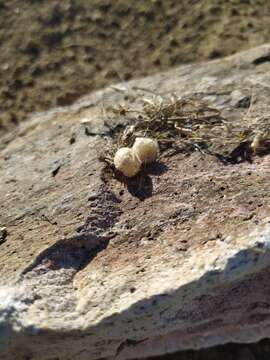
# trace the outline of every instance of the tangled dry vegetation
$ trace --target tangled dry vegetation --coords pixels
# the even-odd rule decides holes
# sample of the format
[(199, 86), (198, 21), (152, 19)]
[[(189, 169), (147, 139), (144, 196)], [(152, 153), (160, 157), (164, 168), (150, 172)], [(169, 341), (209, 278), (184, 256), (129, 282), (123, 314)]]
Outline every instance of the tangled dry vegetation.
[(203, 154), (213, 156), (219, 159), (224, 165), (231, 163), (236, 164), (245, 161), (251, 162), (254, 155), (264, 155), (270, 151), (270, 129), (268, 119), (262, 118), (256, 120), (256, 126), (246, 125), (251, 123), (244, 121), (233, 123), (223, 118), (220, 111), (197, 97), (190, 97), (178, 98), (173, 95), (167, 98), (156, 96), (150, 99), (142, 98), (140, 107), (136, 108), (121, 105), (113, 109), (115, 116), (125, 116), (130, 120), (129, 125), (125, 128), (120, 130), (115, 137), (114, 143), (107, 147), (103, 154), (100, 156), (100, 160), (105, 161), (110, 168), (113, 169), (113, 157), (116, 150), (120, 147), (124, 146), (131, 147), (136, 137), (150, 137), (157, 140), (162, 154), (169, 156), (179, 152), (186, 153), (190, 153), (194, 151), (199, 151)]

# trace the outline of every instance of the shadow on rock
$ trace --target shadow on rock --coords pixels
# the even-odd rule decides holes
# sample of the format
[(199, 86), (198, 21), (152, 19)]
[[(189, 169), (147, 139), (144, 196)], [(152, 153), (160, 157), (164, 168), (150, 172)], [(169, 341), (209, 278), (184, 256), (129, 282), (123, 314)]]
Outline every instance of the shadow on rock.
[(93, 234), (83, 234), (67, 239), (59, 240), (59, 241), (39, 254), (35, 260), (22, 272), (22, 275), (34, 270), (38, 273), (44, 273), (49, 270), (72, 269), (77, 272), (93, 260), (99, 252), (105, 249), (109, 243), (109, 237), (96, 236)]
[(153, 185), (152, 180), (150, 176), (146, 174), (140, 173), (136, 178), (130, 179), (127, 182), (127, 188), (130, 194), (135, 197), (139, 198), (140, 200), (144, 200), (147, 198), (151, 197), (153, 192)]
[(168, 169), (167, 165), (162, 162), (154, 162), (156, 163), (152, 163), (146, 166), (144, 171), (148, 174), (153, 175), (157, 175), (155, 176), (161, 175), (167, 171)]
[(139, 173), (139, 174), (134, 177), (130, 178), (125, 177), (121, 173), (117, 172), (116, 176), (117, 180), (121, 182), (126, 184), (128, 190), (131, 195), (143, 201), (144, 200), (152, 196), (153, 192), (153, 183), (151, 178), (149, 175), (157, 176), (162, 174), (168, 170), (168, 168), (163, 162), (157, 162), (152, 164), (146, 165)]

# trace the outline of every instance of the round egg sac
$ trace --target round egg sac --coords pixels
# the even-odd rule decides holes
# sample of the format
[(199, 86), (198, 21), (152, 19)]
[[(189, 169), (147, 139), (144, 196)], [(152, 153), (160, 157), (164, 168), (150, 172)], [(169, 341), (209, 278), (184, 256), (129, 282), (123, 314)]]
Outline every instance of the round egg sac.
[(136, 139), (132, 149), (135, 155), (141, 162), (142, 163), (149, 163), (153, 162), (157, 159), (159, 152), (159, 148), (158, 143), (156, 140), (149, 138), (143, 138), (141, 137)]
[(129, 148), (125, 147), (118, 149), (115, 155), (114, 160), (114, 164), (115, 168), (128, 177), (132, 177), (134, 176), (140, 171), (141, 163), (137, 157), (134, 154), (133, 150)]

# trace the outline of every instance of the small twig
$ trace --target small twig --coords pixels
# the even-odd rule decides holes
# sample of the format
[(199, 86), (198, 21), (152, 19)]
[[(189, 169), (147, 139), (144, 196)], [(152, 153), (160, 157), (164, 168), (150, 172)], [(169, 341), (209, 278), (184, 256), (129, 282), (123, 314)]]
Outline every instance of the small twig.
[(147, 92), (157, 96), (160, 95), (161, 97), (161, 94), (157, 92), (150, 89), (145, 88), (136, 86), (131, 87), (133, 88), (131, 89), (136, 90)]
[(254, 92), (252, 87), (251, 91), (250, 102), (249, 107), (244, 117), (245, 118), (247, 118), (249, 115), (253, 106), (254, 102)]

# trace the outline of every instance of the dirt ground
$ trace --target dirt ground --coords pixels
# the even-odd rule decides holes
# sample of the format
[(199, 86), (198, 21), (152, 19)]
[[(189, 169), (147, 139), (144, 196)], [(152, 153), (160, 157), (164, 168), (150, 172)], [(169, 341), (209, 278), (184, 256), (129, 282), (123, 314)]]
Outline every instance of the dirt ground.
[(25, 119), (29, 113), (45, 110), (54, 106), (71, 104), (78, 97), (95, 89), (117, 82), (154, 73), (182, 63), (193, 62), (227, 55), (237, 51), (261, 44), (270, 40), (269, 27), (270, 2), (262, 0), (184, 0), (180, 1), (168, 0), (138, 0), (133, 2), (124, 0), (52, 0), (48, 1), (42, 0), (0, 0), (0, 42), (1, 46), (0, 59), (0, 134)]

